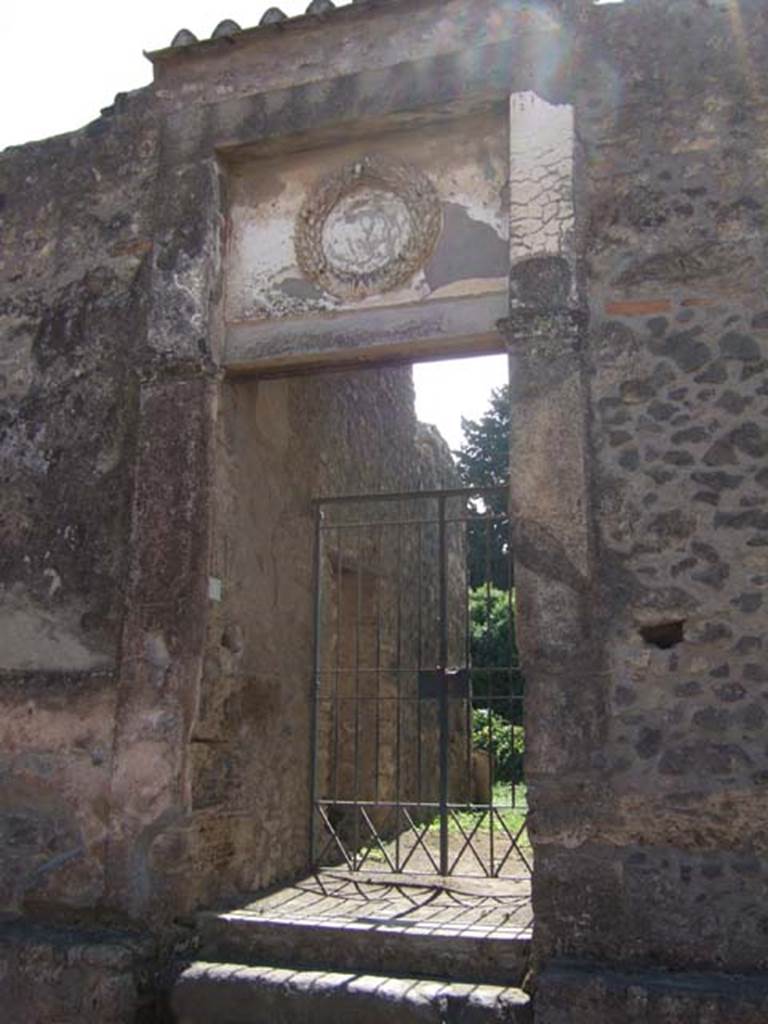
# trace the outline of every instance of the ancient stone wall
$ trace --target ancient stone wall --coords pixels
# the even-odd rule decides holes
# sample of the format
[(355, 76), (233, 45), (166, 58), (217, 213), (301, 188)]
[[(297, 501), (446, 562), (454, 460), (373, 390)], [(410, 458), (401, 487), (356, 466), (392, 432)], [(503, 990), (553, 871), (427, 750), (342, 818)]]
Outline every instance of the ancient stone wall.
[(2, 994), (4, 1019), (11, 1024), (43, 1024), (82, 1021), (106, 1024), (147, 1024), (157, 1021), (157, 951), (153, 940), (126, 931), (62, 926), (53, 927), (17, 922), (0, 928), (0, 990)]
[[(222, 795), (204, 725), (209, 693), (200, 701), (212, 580), (222, 580), (226, 604), (230, 593), (218, 550), (208, 552), (218, 536), (211, 499), (218, 385), (220, 270), (221, 187), (227, 183), (212, 148), (224, 123), (205, 131), (193, 110), (175, 117), (163, 87), (120, 99), (97, 122), (80, 132), (9, 151), (2, 157), (2, 348), (3, 428), (1, 682), (3, 744), (0, 805), (6, 852), (2, 865), (3, 910), (54, 920), (166, 921), (208, 893), (269, 878), (280, 855), (271, 850), (262, 869), (243, 868), (243, 848), (254, 832), (249, 824), (218, 887), (212, 882), (222, 863), (205, 831), (205, 810)], [(359, 450), (373, 467), (386, 439), (395, 452), (398, 429), (389, 429), (410, 396), (402, 373), (393, 371), (377, 383), (362, 383), (354, 413), (368, 423), (378, 399), (394, 400), (373, 428), (371, 450)], [(427, 466), (434, 455), (411, 421), (400, 453), (422, 446), (429, 454), (408, 484), (439, 479)], [(360, 446), (366, 432), (339, 420), (341, 406), (325, 396), (339, 435)], [(215, 656), (239, 643), (215, 625), (209, 647)], [(314, 484), (342, 485), (351, 466), (341, 458), (333, 475)], [(397, 476), (394, 466), (369, 481), (376, 487)], [(234, 821), (241, 797), (235, 786), (227, 797)], [(289, 122), (275, 107), (267, 133)], [(221, 673), (215, 658), (205, 668), (205, 679)], [(373, 82), (361, 102), (378, 99)], [(273, 67), (272, 41), (261, 44)], [(226, 115), (233, 128), (239, 117), (232, 107)], [(253, 139), (251, 113), (241, 110)], [(229, 408), (232, 391), (225, 389), (222, 406)], [(321, 57), (322, 76), (333, 63)], [(192, 863), (200, 876), (179, 869)], [(287, 576), (294, 595), (300, 582)]]
[[(309, 22), (156, 56), (157, 88), (124, 98), (84, 131), (9, 151), (0, 158), (0, 529), (0, 814), (2, 910), (59, 923), (164, 924), (202, 901), (270, 881), (301, 868), (307, 817), (291, 804), (307, 777), (310, 496), (323, 491), (436, 483), (434, 468), (403, 476), (419, 443), (403, 371), (252, 383), (219, 373), (256, 369), (257, 351), (229, 351), (223, 276), (229, 188), (246, 163), (343, 143), (365, 152), (382, 127), (408, 133), (511, 111), (511, 306), (504, 334), (512, 352), (518, 622), (527, 680), (528, 778), (535, 857), (534, 975), (540, 1024), (579, 1024), (711, 1010), (750, 1022), (761, 1019), (717, 985), (718, 971), (766, 971), (765, 633), (766, 455), (766, 25), (762, 0), (633, 0), (601, 6), (417, 0), (410, 23), (395, 4), (359, 4), (326, 23)], [(302, 362), (403, 356), (411, 339), (422, 356), (469, 343), (496, 347), (497, 261), (493, 261), (489, 302), (404, 303), (393, 325), (364, 298), (346, 334), (278, 337), (272, 357)], [(68, 979), (40, 1020), (85, 1015), (83, 993), (96, 975), (128, 1002), (140, 1000), (142, 951), (108, 955), (99, 975), (91, 942), (59, 933), (3, 946), (7, 989), (30, 999), (29, 962), (45, 962), (48, 988)], [(552, 145), (534, 129), (545, 102), (564, 130)], [(701, 972), (675, 995), (648, 971)], [(579, 13), (563, 27), (558, 8)]]
[[(554, 672), (549, 714), (541, 691), (536, 720), (563, 754), (548, 765), (537, 757), (535, 909), (539, 957), (557, 955), (671, 969), (754, 971), (766, 969), (765, 724), (768, 716), (764, 643), (768, 483), (766, 261), (766, 32), (760, 5), (628, 3), (594, 13), (582, 38), (575, 101), (578, 146), (577, 216), (588, 332), (584, 334), (583, 373), (588, 385), (591, 490), (585, 497), (593, 512), (591, 570), (582, 590), (582, 665)], [(613, 982), (583, 982), (577, 1006), (565, 986), (551, 999), (544, 974), (541, 1008), (545, 1021), (570, 1022), (623, 1019), (632, 1008), (627, 981), (622, 1003)], [(725, 1015), (726, 991), (695, 995), (696, 985), (665, 1003), (653, 992), (632, 1013), (672, 1012), (672, 1007), (719, 1006)]]
[[(105, 1012), (101, 991), (115, 994), (110, 1011), (126, 1021), (144, 997), (137, 958), (109, 931), (89, 937), (65, 931), (67, 922), (141, 924), (294, 874), (306, 865), (308, 853), (309, 677), (311, 662), (313, 495), (338, 491), (448, 485), (455, 482), (444, 446), (416, 423), (409, 368), (270, 382), (232, 381), (216, 403), (196, 340), (189, 350), (189, 328), (197, 322), (185, 290), (203, 265), (216, 270), (198, 225), (192, 238), (178, 205), (196, 201), (198, 177), (158, 222), (152, 209), (157, 181), (157, 147), (152, 109), (141, 94), (81, 133), (9, 152), (3, 157), (3, 454), (4, 460), (0, 700), (3, 710), (0, 785), (3, 911), (56, 925), (43, 936), (12, 931), (2, 947), (4, 984), (19, 1008), (33, 1005), (40, 1020)], [(64, 986), (59, 1000), (39, 998), (25, 966), (30, 956)], [(207, 551), (207, 446), (216, 436), (215, 507), (212, 512), (212, 556)], [(195, 644), (208, 647), (199, 697)], [(115, 957), (80, 951), (118, 943)]]
[(156, 136), (144, 93), (123, 100), (122, 109), (78, 133), (7, 151), (0, 161), (2, 201), (0, 397), (3, 403), (2, 465), (3, 583), (0, 643), (3, 670), (89, 671), (114, 667), (122, 612), (120, 580), (126, 565), (129, 451), (126, 446), (136, 419), (135, 367), (141, 355), (146, 307), (149, 204), (146, 187), (154, 181)]
[(109, 897), (109, 852), (123, 632), (130, 557), (131, 508), (142, 370), (147, 369), (146, 336), (153, 212), (152, 201), (157, 169), (157, 132), (149, 90), (123, 97), (84, 130), (4, 152), (0, 162), (0, 688), (0, 912), (48, 923), (4, 925), (0, 939), (0, 990), (9, 1021), (129, 1020), (145, 1002), (152, 1003), (153, 943), (100, 927), (125, 915)]
[(12, 149), (0, 156), (0, 480), (0, 843), (0, 906), (13, 912), (32, 906), (95, 907), (104, 897), (104, 868), (119, 656), (127, 570), (132, 466), (137, 414), (137, 368), (142, 359), (146, 317), (151, 193), (156, 167), (156, 134), (146, 92), (127, 97), (87, 129), (46, 142)]

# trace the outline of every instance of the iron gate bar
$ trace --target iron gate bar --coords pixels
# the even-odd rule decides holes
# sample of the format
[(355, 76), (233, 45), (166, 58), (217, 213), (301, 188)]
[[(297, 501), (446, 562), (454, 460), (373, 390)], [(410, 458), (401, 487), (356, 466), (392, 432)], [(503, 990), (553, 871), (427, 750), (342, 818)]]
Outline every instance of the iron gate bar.
[(498, 808), (494, 808), (494, 813), (496, 813), (500, 822), (510, 841), (510, 845), (504, 858), (498, 869), (497, 874), (502, 870), (504, 865), (510, 854), (514, 850), (516, 851), (527, 868), (532, 874), (532, 869), (519, 844), (520, 838), (526, 827), (526, 822), (522, 824), (514, 837), (511, 833), (499, 812)]
[[(355, 697), (359, 698), (360, 674), (360, 625), (362, 606), (362, 570), (359, 547), (361, 541), (358, 537), (356, 597), (357, 606), (355, 640)], [(360, 733), (359, 700), (355, 700), (355, 713), (354, 772), (354, 785), (355, 803), (358, 804), (360, 763), (359, 755), (360, 749)], [(360, 824), (359, 815), (355, 812), (354, 819), (354, 845), (353, 856), (355, 860), (355, 870), (358, 866), (358, 851), (360, 844)]]
[[(417, 664), (421, 666), (423, 627), (423, 608), (422, 577), (423, 555), (423, 536), (421, 526), (417, 532), (417, 560), (418, 570), (417, 581), (418, 591), (417, 606), (418, 626), (417, 630), (418, 644), (416, 654)], [(422, 784), (423, 779), (421, 739), (423, 726), (422, 717), (422, 706), (420, 702), (416, 706), (418, 745), (417, 746), (417, 794), (418, 802), (421, 803), (423, 795)]]
[[(446, 518), (446, 525), (465, 523), (485, 522), (486, 520), (503, 522), (508, 517), (496, 515), (486, 515), (485, 513), (463, 517)], [(337, 524), (330, 526), (323, 526), (321, 530), (330, 532), (369, 529), (372, 523), (364, 521)], [(415, 526), (434, 525), (438, 520), (430, 519), (422, 520), (388, 520), (385, 525), (392, 526)]]
[(416, 851), (417, 847), (421, 848), (437, 872), (440, 868), (433, 857), (431, 852), (424, 842), (424, 838), (430, 826), (428, 822), (423, 825), (421, 829), (415, 824), (411, 815), (405, 807), (404, 812), (410, 828), (416, 839), (416, 845), (414, 845), (401, 866), (401, 870), (404, 871)]
[[(486, 521), (485, 528), (485, 581), (486, 603), (486, 615), (490, 622), (491, 610), (491, 585), (492, 575), (491, 552), (491, 529), (490, 522)], [(493, 877), (495, 873), (495, 850), (494, 817), (493, 809), (494, 805), (494, 789), (493, 784), (490, 788), (489, 801), (490, 805), (489, 822), (489, 855), (490, 865), (489, 874)], [(490, 752), (495, 749), (493, 732), (494, 726), (494, 715), (490, 712), (487, 717), (488, 727), (488, 744)]]
[(439, 568), (439, 643), (438, 666), (442, 684), (439, 694), (439, 747), (440, 801), (440, 873), (444, 876), (448, 874), (449, 858), (448, 850), (449, 840), (448, 832), (449, 764), (449, 710), (446, 677), (448, 657), (448, 605), (447, 582), (447, 548), (445, 514), (446, 510), (446, 498), (442, 495), (438, 500), (439, 532), (438, 548)]
[[(334, 718), (334, 772), (333, 789), (334, 795), (338, 795), (339, 733), (339, 719), (337, 714)], [(341, 668), (341, 648), (337, 643), (335, 663), (334, 688), (334, 698), (338, 703), (339, 695), (339, 684)], [(344, 568), (343, 547), (341, 533), (337, 532), (338, 552), (338, 566), (340, 577), (343, 577)], [(337, 603), (337, 628), (340, 632), (344, 612), (343, 603), (340, 599)], [(322, 519), (322, 512), (318, 506), (318, 511)], [(320, 604), (319, 595), (316, 604)]]
[[(401, 821), (401, 814), (400, 799), (402, 778), (401, 755), (402, 730), (400, 709), (402, 696), (401, 692), (402, 686), (401, 674), (398, 670), (396, 677), (397, 686), (396, 721), (396, 786), (397, 808), (395, 818), (395, 853), (396, 865), (401, 863), (400, 829)], [(402, 526), (398, 524), (397, 529), (397, 602), (396, 625), (396, 664), (400, 666), (402, 654)]]
[[(524, 823), (513, 836), (501, 816), (499, 807), (491, 808), (487, 805), (479, 806), (476, 822), (467, 830), (456, 814), (467, 809), (462, 805), (449, 805), (449, 817), (455, 824), (464, 841), (451, 862), (447, 874), (453, 874), (467, 852), (471, 854), (486, 877), (499, 877), (511, 854), (516, 851), (530, 875), (531, 866), (520, 844), (520, 838), (525, 828)], [(323, 849), (323, 854), (335, 845), (339, 848), (343, 858), (352, 870), (360, 870), (369, 859), (374, 847), (378, 848), (393, 873), (398, 873), (396, 865), (400, 863), (400, 872), (404, 871), (417, 849), (421, 849), (438, 872), (439, 866), (424, 843), (424, 838), (430, 827), (429, 821), (419, 826), (406, 811), (405, 816), (416, 843), (404, 861), (393, 862), (379, 833), (365, 809), (383, 806), (372, 803), (366, 804), (349, 801), (344, 805), (360, 809), (371, 839), (360, 858), (356, 852), (351, 857), (333, 829)], [(473, 845), (473, 840), (481, 828), (485, 818), (495, 814), (508, 840), (507, 850), (498, 865), (484, 862)], [(321, 802), (319, 809), (324, 819), (328, 821), (325, 807), (329, 804)], [(425, 806), (433, 806), (435, 810), (439, 810), (439, 804)]]
[(310, 790), (309, 839), (310, 863), (316, 864), (315, 811), (319, 797), (316, 767), (319, 745), (319, 711), (321, 691), (320, 652), (321, 628), (321, 607), (319, 599), (322, 573), (321, 564), (322, 555), (321, 540), (322, 510), (319, 506), (315, 508), (314, 521), (313, 586), (315, 595), (313, 625), (313, 666), (312, 697), (310, 711)]
[(508, 484), (494, 486), (452, 488), (437, 490), (427, 490), (396, 492), (372, 492), (339, 496), (329, 496), (312, 499), (313, 505), (326, 506), (349, 504), (353, 504), (357, 502), (372, 502), (415, 501), (425, 499), (456, 498), (488, 495), (493, 494), (506, 494), (508, 490)]
[[(376, 653), (375, 658), (376, 666), (375, 670), (376, 676), (376, 745), (375, 762), (378, 766), (380, 761), (381, 743), (381, 583), (380, 578), (377, 574), (376, 578)], [(380, 791), (380, 779), (377, 771), (375, 775), (375, 796), (378, 802)], [(382, 545), (382, 530), (379, 526), (378, 536), (379, 549)]]
[[(449, 676), (461, 679), (462, 676), (480, 673), (494, 673), (503, 675), (509, 672), (509, 668), (480, 666), (476, 668), (465, 668), (448, 670)], [(436, 670), (430, 669), (420, 669), (415, 666), (407, 666), (401, 669), (390, 669), (386, 670), (392, 675), (401, 674), (411, 674), (418, 673), (426, 678), (435, 674)], [(366, 674), (375, 675), (376, 668), (366, 669), (361, 666), (360, 675)], [(328, 676), (335, 675), (335, 669), (320, 670), (320, 676)], [(403, 700), (417, 700), (417, 697), (404, 697)], [(505, 698), (499, 699), (509, 699), (522, 700), (522, 697)], [(382, 699), (395, 700), (395, 697)], [(369, 698), (361, 697), (361, 700), (376, 698)], [(355, 699), (353, 698), (339, 698), (343, 699)]]
[[(323, 799), (318, 800), (318, 806), (359, 807), (371, 807), (394, 808), (398, 806), (397, 801), (366, 801)], [(449, 802), (447, 806), (449, 810), (460, 811), (472, 810), (483, 811), (490, 809), (488, 804), (460, 802)], [(433, 810), (439, 809), (440, 805), (439, 801), (426, 801), (419, 804), (414, 802), (404, 805)], [(496, 811), (513, 810), (517, 809), (514, 805), (497, 804), (493, 807)], [(404, 806), (402, 800), (399, 806)]]
[[(479, 666), (481, 667), (474, 668), (449, 669), (448, 676), (459, 680), (456, 686), (461, 686), (462, 677), (480, 673), (488, 673), (504, 675), (509, 673), (509, 668)], [(392, 675), (414, 674), (415, 673), (427, 678), (435, 675), (437, 670), (431, 669), (421, 669), (415, 666), (407, 666), (400, 669), (387, 669), (388, 673)], [(320, 676), (335, 676), (336, 669), (326, 669), (319, 672)], [(360, 672), (361, 676), (368, 674), (375, 675), (376, 668), (368, 669), (361, 667)], [(404, 697), (403, 700), (417, 700), (419, 697)], [(506, 699), (522, 700), (521, 697), (505, 698), (498, 699)], [(396, 700), (395, 696), (390, 698), (380, 698), (384, 700)], [(374, 699), (374, 698), (360, 697), (359, 700)], [(351, 700), (356, 698), (351, 697), (345, 698), (341, 700)]]
[[(478, 832), (483, 821), (491, 809), (486, 808), (477, 818), (468, 835), (457, 816), (453, 815), (453, 818), (464, 840), (462, 847), (456, 855), (453, 863), (451, 867), (451, 873), (456, 868), (467, 849), (472, 853), (482, 870), (488, 873), (484, 863), (472, 845), (472, 841), (477, 832)], [(493, 866), (491, 863), (491, 876)], [(450, 872), (443, 872), (444, 875)]]

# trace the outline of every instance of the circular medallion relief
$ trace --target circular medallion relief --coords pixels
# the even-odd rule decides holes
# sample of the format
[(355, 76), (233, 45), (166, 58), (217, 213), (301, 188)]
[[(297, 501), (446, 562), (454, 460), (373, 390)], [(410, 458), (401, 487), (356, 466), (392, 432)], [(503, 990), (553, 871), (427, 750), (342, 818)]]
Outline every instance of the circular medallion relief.
[(329, 292), (343, 298), (357, 298), (394, 289), (407, 283), (429, 258), (440, 234), (442, 219), (440, 203), (433, 185), (417, 168), (372, 157), (366, 157), (323, 179), (305, 201), (298, 218), (295, 239), (297, 260), (304, 274)]
[(393, 193), (368, 187), (362, 188), (342, 197), (329, 214), (323, 226), (321, 243), (328, 262), (333, 268), (349, 274), (369, 274), (377, 272), (399, 257), (407, 248), (411, 233), (410, 216), (407, 205), (401, 198)]

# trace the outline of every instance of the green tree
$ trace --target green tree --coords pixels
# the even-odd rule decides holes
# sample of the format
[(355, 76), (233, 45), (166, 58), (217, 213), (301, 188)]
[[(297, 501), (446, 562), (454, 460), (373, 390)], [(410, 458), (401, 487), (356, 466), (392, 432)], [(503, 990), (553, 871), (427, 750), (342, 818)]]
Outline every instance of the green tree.
[(487, 750), (493, 754), (497, 781), (518, 782), (522, 779), (523, 734), (523, 699), (524, 681), (520, 668), (515, 633), (515, 593), (485, 586), (469, 591), (470, 650), (472, 671), (473, 744), (476, 749)]
[(472, 671), (473, 699), (476, 708), (488, 702), (498, 714), (518, 722), (522, 721), (523, 678), (519, 666), (519, 657), (515, 633), (515, 592), (482, 586), (469, 591), (470, 648)]
[[(520, 668), (515, 633), (515, 596), (510, 549), (507, 487), (510, 471), (510, 387), (506, 385), (492, 391), (488, 409), (479, 420), (462, 419), (464, 441), (455, 455), (459, 472), (465, 487), (497, 487), (500, 491), (473, 505), (478, 513), (477, 519), (470, 522), (467, 535), (470, 585), (469, 602), (470, 645), (472, 674), (472, 723), (474, 748), (492, 753), (497, 781), (520, 783), (523, 777), (523, 703), (524, 681)], [(485, 511), (498, 518), (486, 518)]]
[[(466, 487), (503, 487), (504, 491), (487, 499), (484, 504), (491, 512), (502, 515), (507, 511), (506, 487), (510, 470), (510, 389), (508, 384), (493, 390), (488, 411), (477, 421), (461, 418), (464, 440), (458, 451), (454, 452), (459, 473)], [(470, 525), (468, 533), (470, 584), (474, 588), (488, 581), (502, 590), (511, 587), (511, 567), (508, 555), (509, 547), (508, 527), (506, 521), (480, 521)]]
[(510, 434), (510, 388), (508, 384), (492, 391), (489, 409), (477, 422), (462, 417), (462, 428), (465, 439), (456, 455), (459, 472), (467, 486), (500, 486), (507, 482), (509, 474)]

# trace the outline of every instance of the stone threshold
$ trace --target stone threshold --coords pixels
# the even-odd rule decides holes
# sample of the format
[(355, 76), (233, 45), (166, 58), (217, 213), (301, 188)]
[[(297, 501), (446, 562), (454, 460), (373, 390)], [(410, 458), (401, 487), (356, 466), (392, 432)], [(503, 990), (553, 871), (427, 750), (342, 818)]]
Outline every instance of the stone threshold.
[(293, 1024), (297, 1021), (311, 1021), (316, 1024), (434, 1024), (532, 1024), (529, 998), (519, 989), (487, 985), (460, 984), (434, 980), (389, 977), (337, 972), (200, 962), (188, 968), (179, 978), (173, 993), (172, 1004), (177, 1024), (207, 1024), (224, 1020), (229, 1024)]

